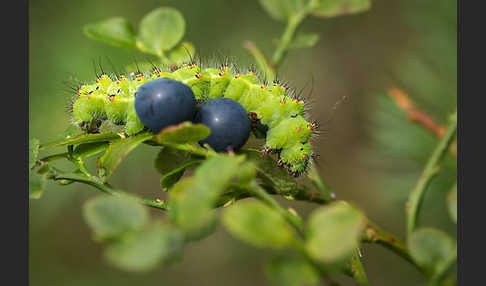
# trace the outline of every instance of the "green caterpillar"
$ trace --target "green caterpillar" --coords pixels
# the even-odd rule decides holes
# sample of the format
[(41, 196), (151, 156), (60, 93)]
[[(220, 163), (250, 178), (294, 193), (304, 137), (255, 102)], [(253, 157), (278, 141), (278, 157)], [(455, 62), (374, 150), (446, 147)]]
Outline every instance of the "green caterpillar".
[(197, 101), (202, 102), (206, 100), (221, 97), (226, 97), (237, 101), (246, 109), (252, 121), (252, 129), (256, 126), (264, 126), (266, 131), (266, 141), (264, 149), (264, 155), (273, 152), (278, 154), (279, 158), (278, 162), (279, 166), (286, 166), (292, 175), (297, 176), (306, 170), (310, 158), (314, 156), (308, 141), (316, 128), (318, 124), (309, 122), (304, 117), (304, 101), (290, 96), (287, 88), (277, 82), (267, 85), (258, 78), (252, 70), (242, 74), (231, 71), (229, 67), (224, 65), (220, 68), (208, 68), (202, 69), (194, 64), (189, 65), (185, 64), (172, 71), (161, 71), (156, 67), (152, 73), (145, 74), (141, 73), (113, 78), (105, 74), (98, 77), (95, 83), (82, 85), (78, 91), (72, 105), (73, 121), (87, 132), (97, 132), (102, 121), (108, 120), (117, 125), (124, 125), (125, 133), (130, 136), (142, 131), (145, 127), (136, 115), (134, 104), (137, 89), (142, 83), (161, 77), (165, 77), (182, 82), (190, 87), (193, 91)]

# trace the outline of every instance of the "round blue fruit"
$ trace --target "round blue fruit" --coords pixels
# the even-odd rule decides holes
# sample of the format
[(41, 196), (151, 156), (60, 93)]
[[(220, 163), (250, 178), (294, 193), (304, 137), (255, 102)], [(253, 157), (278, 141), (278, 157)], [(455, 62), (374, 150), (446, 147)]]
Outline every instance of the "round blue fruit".
[(247, 112), (240, 103), (228, 98), (217, 98), (208, 101), (201, 105), (195, 117), (195, 122), (204, 124), (210, 128), (211, 132), (209, 136), (203, 140), (199, 142), (202, 145), (206, 143), (216, 151), (218, 152), (231, 151), (231, 150), (236, 151), (242, 147), (247, 141), (249, 137), (251, 129), (251, 123)]
[(189, 121), (193, 120), (196, 110), (196, 100), (192, 89), (188, 86), (180, 82), (167, 78), (158, 78), (140, 85), (135, 95), (135, 110), (137, 115), (143, 124), (154, 132), (158, 132), (165, 127), (178, 124), (185, 121)]

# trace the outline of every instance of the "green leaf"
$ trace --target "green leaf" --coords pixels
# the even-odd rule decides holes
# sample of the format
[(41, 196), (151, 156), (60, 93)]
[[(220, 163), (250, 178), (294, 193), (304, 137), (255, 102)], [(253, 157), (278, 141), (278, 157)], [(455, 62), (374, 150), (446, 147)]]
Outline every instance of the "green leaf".
[(151, 133), (147, 132), (145, 133), (141, 133), (133, 137), (125, 139), (119, 139), (110, 143), (110, 145), (105, 153), (98, 159), (97, 164), (98, 168), (99, 168), (98, 172), (100, 176), (106, 182), (113, 172), (121, 162), (127, 155), (130, 152), (143, 142), (151, 139), (155, 136)]
[(449, 192), (449, 193), (447, 196), (447, 202), (449, 213), (452, 219), (456, 224), (457, 222), (457, 183), (454, 184), (454, 185)]
[(239, 166), (243, 158), (239, 156), (220, 155), (209, 158), (197, 168), (193, 177), (183, 179), (172, 188), (169, 197), (170, 210), (169, 214), (172, 221), (185, 230), (191, 233), (192, 236), (197, 237), (211, 225), (214, 224), (215, 216), (213, 209), (220, 193), (224, 191), (239, 173)]
[(363, 12), (368, 10), (371, 6), (371, 0), (320, 0), (315, 2), (317, 3), (312, 12), (312, 15), (323, 18), (334, 17), (349, 14), (353, 14)]
[(258, 0), (264, 9), (274, 20), (281, 21), (286, 21), (298, 12), (303, 9), (303, 0)]
[(32, 169), (35, 165), (38, 155), (40, 143), (38, 139), (33, 138), (29, 140), (29, 169)]
[(297, 184), (294, 178), (289, 175), (287, 171), (283, 168), (278, 168), (276, 162), (269, 156), (262, 158), (262, 152), (254, 150), (241, 150), (241, 153), (245, 154), (249, 159), (256, 164), (257, 169), (258, 173), (258, 177), (263, 180), (263, 184), (268, 186), (278, 193), (285, 196), (291, 196), (297, 194), (299, 191)]
[(127, 271), (142, 272), (151, 270), (161, 263), (170, 261), (179, 255), (184, 243), (184, 237), (182, 233), (173, 227), (166, 225), (153, 225), (141, 231), (129, 233), (124, 236), (121, 240), (110, 243), (105, 252), (105, 258), (113, 265), (123, 270)]
[(318, 42), (319, 38), (319, 34), (315, 33), (300, 33), (296, 35), (296, 36), (290, 44), (289, 49), (309, 48), (313, 46)]
[(82, 144), (78, 145), (74, 150), (72, 156), (75, 158), (86, 158), (97, 154), (101, 152), (102, 152), (108, 148), (109, 144), (108, 142), (93, 142), (95, 143), (90, 143)]
[(365, 225), (365, 219), (362, 213), (348, 204), (343, 202), (337, 202), (319, 208), (310, 215), (307, 238), (306, 247), (310, 255), (314, 258), (325, 263), (340, 263), (351, 258), (354, 249), (358, 247), (359, 239)]
[(119, 197), (104, 196), (100, 196), (85, 202), (83, 209), (83, 214), (87, 223), (92, 229), (97, 240), (116, 238), (127, 232), (139, 230), (149, 221), (149, 214), (147, 209), (133, 200)]
[(132, 48), (135, 49), (136, 47), (136, 36), (133, 27), (129, 21), (121, 17), (114, 17), (96, 23), (85, 25), (83, 29), (85, 35), (93, 39), (112, 45), (120, 47)]
[(156, 136), (154, 141), (161, 144), (166, 143), (172, 144), (176, 144), (195, 143), (209, 136), (210, 132), (209, 128), (202, 124), (193, 124), (190, 122), (183, 122), (183, 123), (165, 128)]
[(45, 187), (47, 179), (45, 174), (40, 174), (33, 170), (29, 170), (29, 199), (36, 199), (40, 198)]
[(193, 58), (195, 54), (195, 48), (193, 44), (189, 42), (184, 41), (169, 52), (168, 57), (174, 64), (179, 65), (183, 63), (190, 63)]
[(282, 249), (291, 245), (295, 240), (295, 233), (285, 220), (279, 213), (268, 206), (258, 201), (250, 200), (252, 201), (241, 201), (225, 209), (223, 215), (223, 223), (228, 231), (237, 238), (254, 246), (264, 248)]
[(150, 12), (144, 16), (140, 23), (139, 29), (139, 33), (137, 37), (137, 45), (142, 51), (151, 53), (160, 56), (177, 45), (182, 38), (185, 32), (185, 22), (181, 13), (177, 10), (173, 8), (161, 7)]
[(432, 228), (421, 228), (413, 233), (408, 242), (410, 253), (416, 263), (425, 268), (431, 274), (437, 271), (442, 271), (444, 266), (449, 265), (451, 261), (455, 260), (457, 256), (457, 244), (451, 237), (442, 231)]
[(272, 258), (266, 266), (265, 272), (268, 279), (276, 285), (289, 286), (307, 286), (318, 285), (319, 281), (319, 273), (306, 259), (287, 256), (278, 256)]
[(98, 142), (107, 142), (122, 138), (117, 133), (105, 132), (107, 133), (89, 134), (80, 134), (80, 135), (68, 138), (65, 138), (44, 144), (40, 145), (40, 149), (42, 149), (50, 147), (54, 147), (72, 145), (91, 143)]
[(186, 168), (192, 165), (202, 162), (204, 160), (196, 159), (191, 159), (191, 156), (189, 152), (174, 149), (172, 148), (163, 147), (155, 161), (155, 168), (162, 174), (161, 183), (162, 190), (166, 190), (176, 183), (182, 176)]

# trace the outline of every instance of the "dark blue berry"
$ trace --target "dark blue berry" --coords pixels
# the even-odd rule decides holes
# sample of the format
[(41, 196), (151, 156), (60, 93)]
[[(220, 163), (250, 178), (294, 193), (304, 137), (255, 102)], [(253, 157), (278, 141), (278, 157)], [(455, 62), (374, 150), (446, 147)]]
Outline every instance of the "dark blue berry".
[(216, 151), (218, 152), (231, 151), (231, 150), (236, 151), (242, 147), (247, 141), (249, 137), (251, 128), (251, 123), (247, 112), (240, 103), (228, 98), (216, 98), (208, 101), (202, 104), (195, 117), (195, 122), (204, 124), (210, 128), (211, 132), (209, 136), (203, 140), (199, 142), (201, 145), (206, 143)]
[(194, 117), (196, 109), (196, 102), (194, 94), (190, 87), (178, 81), (167, 78), (157, 78), (141, 85), (136, 92), (135, 103), (135, 110), (137, 115), (143, 124), (154, 132), (158, 132), (165, 127), (178, 124), (184, 121), (191, 121)]

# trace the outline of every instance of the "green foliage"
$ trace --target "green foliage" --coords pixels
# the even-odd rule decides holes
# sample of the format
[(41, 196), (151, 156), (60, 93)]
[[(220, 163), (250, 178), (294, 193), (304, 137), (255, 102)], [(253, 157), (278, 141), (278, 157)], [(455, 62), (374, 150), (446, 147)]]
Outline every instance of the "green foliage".
[(265, 272), (270, 281), (272, 281), (274, 285), (291, 286), (307, 286), (318, 285), (319, 279), (319, 273), (308, 261), (302, 258), (287, 256), (275, 256), (270, 260), (266, 266)]
[(312, 12), (313, 17), (314, 16), (326, 18), (329, 17), (334, 17), (349, 14), (359, 13), (370, 9), (371, 5), (371, 0), (316, 0), (317, 4), (314, 8)]
[(304, 7), (304, 0), (258, 0), (267, 13), (274, 19), (280, 21), (288, 21), (292, 17), (300, 10)]
[(431, 228), (421, 228), (414, 232), (410, 238), (408, 245), (410, 249), (410, 253), (416, 262), (427, 270), (430, 275), (436, 274), (438, 272), (444, 272), (457, 257), (457, 243), (447, 234), (437, 229)]
[(189, 122), (185, 122), (178, 125), (171, 127), (166, 128), (163, 130), (156, 136), (154, 141), (161, 144), (178, 144), (195, 143), (209, 136), (210, 132), (209, 128), (202, 124), (193, 124)]
[(162, 176), (161, 181), (161, 186), (164, 191), (166, 191), (181, 178), (184, 173), (185, 169), (195, 164), (203, 162), (201, 159), (193, 158), (189, 152), (170, 148), (165, 147), (161, 150), (158, 155), (155, 161), (155, 167)]
[(309, 218), (309, 222), (306, 247), (310, 255), (316, 259), (325, 263), (339, 263), (351, 258), (354, 249), (358, 247), (359, 239), (364, 228), (365, 224), (365, 219), (362, 213), (348, 204), (343, 202), (340, 202), (321, 207), (313, 212)]
[[(140, 272), (148, 271), (162, 264), (166, 265), (179, 259), (187, 242), (200, 239), (214, 231), (219, 221), (215, 208), (223, 206), (221, 223), (236, 238), (256, 247), (294, 253), (278, 254), (266, 266), (266, 275), (276, 285), (317, 285), (321, 276), (330, 276), (336, 268), (348, 275), (361, 285), (369, 285), (359, 254), (359, 241), (382, 244), (415, 265), (426, 274), (431, 286), (443, 280), (445, 285), (455, 281), (455, 276), (443, 277), (456, 259), (457, 249), (454, 239), (438, 229), (420, 228), (407, 237), (407, 246), (394, 237), (372, 225), (360, 210), (343, 201), (333, 202), (334, 194), (311, 163), (308, 175), (296, 180), (269, 155), (262, 157), (262, 152), (246, 148), (234, 154), (221, 154), (197, 143), (211, 133), (204, 125), (185, 122), (179, 125), (169, 127), (156, 134), (144, 132), (128, 137), (112, 132), (75, 135), (78, 127), (70, 126), (60, 139), (44, 144), (35, 139), (29, 140), (29, 198), (40, 198), (48, 179), (61, 184), (84, 183), (110, 195), (91, 199), (84, 205), (83, 214), (95, 240), (105, 243), (104, 256), (109, 263), (122, 270)], [(146, 14), (139, 23), (137, 33), (128, 21), (121, 17), (115, 17), (84, 26), (86, 36), (111, 45), (139, 50), (158, 57), (160, 63), (176, 65), (190, 60), (197, 51), (193, 43), (184, 40), (185, 21), (181, 13), (172, 8), (160, 7)], [(308, 15), (325, 18), (367, 11), (372, 4), (367, 0), (259, 0), (262, 7), (273, 19), (286, 23), (285, 31), (276, 42), (277, 48), (272, 58), (274, 62), (269, 62), (253, 43), (247, 43), (246, 47), (267, 76), (274, 76), (287, 51), (313, 47), (320, 37), (315, 33), (297, 32), (299, 26)], [(388, 154), (422, 162), (430, 157), (430, 151), (438, 140), (421, 127), (409, 124), (405, 113), (389, 98), (379, 94), (378, 103), (385, 111), (374, 112), (374, 120), (386, 126), (374, 133), (376, 142), (389, 142)], [(110, 185), (107, 181), (129, 153), (144, 143), (160, 149), (154, 165), (161, 176), (160, 184), (162, 191), (168, 192), (168, 200), (152, 199), (125, 192)], [(306, 225), (294, 209), (282, 207), (270, 194), (324, 205), (312, 211)], [(447, 208), (453, 220), (457, 222), (457, 183), (447, 194)], [(146, 206), (168, 212), (166, 222), (152, 221)], [(50, 162), (63, 158), (73, 163), (75, 170), (61, 171)], [(97, 163), (98, 173), (94, 175), (84, 164), (84, 159), (100, 154)], [(67, 152), (40, 157), (39, 153), (52, 147), (67, 147)], [(449, 158), (441, 162), (450, 174), (454, 162)], [(408, 71), (420, 70), (420, 61), (412, 62)], [(146, 62), (137, 64), (137, 68), (149, 70), (153, 64)], [(415, 140), (394, 140), (404, 135)], [(441, 142), (448, 148), (451, 142)], [(433, 73), (424, 72), (430, 79)], [(248, 197), (256, 198), (239, 202)], [(188, 168), (195, 169), (192, 175)]]
[(152, 270), (156, 266), (161, 263), (167, 263), (179, 257), (184, 243), (184, 236), (181, 231), (171, 226), (155, 223), (138, 232), (133, 232), (129, 233), (118, 240), (110, 244), (105, 251), (105, 256), (107, 261), (123, 270), (140, 272)]
[(447, 204), (450, 216), (452, 220), (456, 223), (457, 223), (457, 184), (456, 182), (449, 192), (447, 196)]
[(117, 237), (127, 232), (139, 230), (148, 222), (149, 218), (148, 210), (136, 202), (125, 198), (118, 198), (105, 196), (101, 196), (89, 201), (84, 205), (83, 212), (85, 220), (92, 229), (97, 240), (103, 240)]
[(141, 20), (138, 26), (138, 31), (135, 30), (130, 22), (122, 17), (114, 17), (94, 23), (88, 24), (83, 27), (83, 32), (89, 37), (107, 44), (115, 46), (133, 49), (137, 49), (142, 52), (158, 57), (163, 64), (180, 64), (184, 62), (189, 62), (195, 53), (195, 48), (193, 44), (187, 41), (181, 42), (185, 33), (185, 21), (182, 15), (178, 10), (168, 7), (160, 7), (146, 14)]
[(126, 139), (120, 139), (111, 142), (107, 150), (99, 159), (97, 163), (99, 170), (99, 174), (102, 179), (106, 182), (113, 172), (121, 162), (127, 155), (127, 154), (140, 144), (145, 141), (153, 138), (154, 134), (146, 132)]
[(236, 237), (248, 243), (257, 247), (265, 248), (281, 249), (290, 247), (296, 239), (296, 235), (290, 226), (279, 213), (262, 203), (257, 201), (245, 201), (234, 205), (225, 209), (223, 216), (223, 222), (227, 230)]
[(107, 44), (121, 47), (132, 48), (136, 48), (136, 35), (134, 30), (131, 24), (125, 19), (121, 17), (114, 17), (95, 23), (86, 25), (83, 30), (85, 34), (89, 37), (93, 39), (99, 40)]
[(157, 8), (144, 16), (139, 25), (139, 33), (137, 36), (137, 46), (142, 50), (160, 56), (162, 56), (165, 52), (170, 50), (176, 46), (182, 38), (185, 32), (185, 22), (181, 13), (175, 9), (171, 8)]
[(169, 194), (170, 212), (169, 216), (176, 225), (190, 233), (195, 237), (199, 237), (210, 226), (214, 223), (216, 213), (212, 210), (219, 196), (239, 175), (239, 168), (244, 158), (239, 156), (230, 156), (216, 156), (209, 158), (203, 163), (198, 168), (193, 176), (182, 180), (172, 188)]

